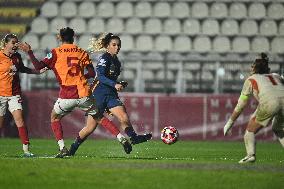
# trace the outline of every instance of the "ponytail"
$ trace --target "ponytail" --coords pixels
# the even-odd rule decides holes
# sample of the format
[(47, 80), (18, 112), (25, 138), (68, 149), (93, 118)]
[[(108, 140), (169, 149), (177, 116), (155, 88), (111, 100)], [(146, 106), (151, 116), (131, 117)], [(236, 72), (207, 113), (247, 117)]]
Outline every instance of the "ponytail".
[(106, 48), (104, 46), (103, 41), (106, 35), (106, 33), (102, 33), (98, 38), (94, 37), (90, 39), (90, 43), (88, 49), (91, 53), (99, 52), (104, 51), (106, 51)]
[(97, 38), (94, 37), (90, 39), (90, 43), (88, 48), (91, 53), (97, 52), (106, 51), (107, 48), (109, 44), (112, 39), (118, 39), (121, 44), (121, 41), (119, 37), (118, 36), (111, 33), (104, 33), (102, 34)]

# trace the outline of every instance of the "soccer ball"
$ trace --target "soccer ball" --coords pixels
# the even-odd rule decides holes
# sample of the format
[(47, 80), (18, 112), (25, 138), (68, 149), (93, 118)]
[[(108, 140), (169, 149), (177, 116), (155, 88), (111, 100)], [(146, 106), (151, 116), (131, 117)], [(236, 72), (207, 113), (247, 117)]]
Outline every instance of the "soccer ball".
[(175, 127), (171, 126), (167, 126), (163, 128), (161, 132), (161, 140), (166, 144), (170, 144), (168, 145), (175, 143), (178, 139), (179, 135), (178, 131)]

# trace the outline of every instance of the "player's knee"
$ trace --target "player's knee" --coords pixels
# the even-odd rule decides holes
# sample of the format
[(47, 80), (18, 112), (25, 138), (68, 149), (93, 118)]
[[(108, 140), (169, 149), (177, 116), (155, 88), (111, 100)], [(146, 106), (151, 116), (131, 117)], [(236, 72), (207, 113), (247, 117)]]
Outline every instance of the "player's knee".
[(246, 130), (249, 132), (251, 132), (255, 133), (256, 129), (255, 131), (255, 128), (249, 127), (248, 126)]
[(250, 120), (248, 124), (246, 129), (247, 131), (255, 133), (255, 134), (259, 132), (258, 131), (262, 129), (263, 127), (263, 126), (257, 123), (253, 120)]
[(22, 119), (17, 119), (19, 120), (15, 120), (15, 123), (17, 127), (23, 127), (24, 125), (24, 120)]
[(51, 122), (55, 122), (60, 121), (60, 119), (55, 117), (51, 117)]
[(60, 121), (60, 120), (62, 116), (61, 117), (58, 113), (57, 115), (54, 110), (53, 110), (50, 117), (51, 122)]

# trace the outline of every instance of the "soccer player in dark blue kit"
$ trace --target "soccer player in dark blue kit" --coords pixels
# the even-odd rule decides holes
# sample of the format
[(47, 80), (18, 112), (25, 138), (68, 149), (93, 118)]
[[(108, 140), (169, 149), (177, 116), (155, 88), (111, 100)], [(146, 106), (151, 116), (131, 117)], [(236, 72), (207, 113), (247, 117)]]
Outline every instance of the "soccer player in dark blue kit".
[(102, 36), (98, 39), (92, 41), (91, 48), (93, 52), (105, 51), (100, 57), (96, 67), (98, 83), (93, 91), (93, 96), (96, 100), (97, 105), (99, 113), (98, 116), (103, 116), (103, 113), (107, 110), (120, 121), (121, 127), (130, 138), (131, 144), (137, 144), (148, 141), (152, 138), (152, 134), (148, 133), (143, 135), (137, 135), (133, 128), (128, 115), (125, 108), (124, 104), (119, 100), (118, 92), (122, 90), (126, 87), (127, 82), (118, 82), (117, 79), (120, 74), (121, 70), (121, 63), (117, 56), (121, 47), (121, 39), (116, 35), (111, 34), (113, 33), (109, 33)]

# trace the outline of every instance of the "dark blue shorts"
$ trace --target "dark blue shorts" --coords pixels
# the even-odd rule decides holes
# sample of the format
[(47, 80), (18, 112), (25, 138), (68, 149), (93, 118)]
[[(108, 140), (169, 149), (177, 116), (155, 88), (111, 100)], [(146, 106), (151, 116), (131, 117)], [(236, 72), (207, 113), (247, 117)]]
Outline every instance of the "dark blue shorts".
[(120, 100), (118, 96), (115, 94), (107, 94), (96, 92), (94, 92), (92, 96), (94, 97), (96, 101), (96, 105), (98, 109), (98, 113), (101, 115), (108, 109), (110, 109), (117, 106), (123, 106), (123, 104)]

